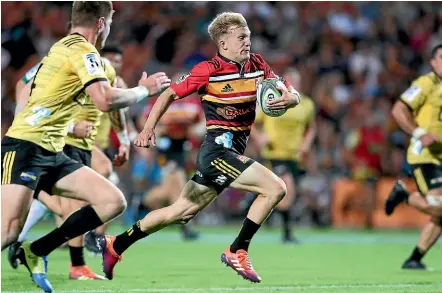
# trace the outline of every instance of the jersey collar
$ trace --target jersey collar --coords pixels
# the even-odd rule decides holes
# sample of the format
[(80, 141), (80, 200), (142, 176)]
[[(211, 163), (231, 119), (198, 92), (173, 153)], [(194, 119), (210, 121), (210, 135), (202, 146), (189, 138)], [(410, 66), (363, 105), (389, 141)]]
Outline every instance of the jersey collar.
[(237, 66), (237, 67), (240, 72), (241, 70), (246, 65), (249, 60), (247, 60), (242, 66), (241, 64), (226, 57), (225, 57), (218, 52), (217, 54), (217, 58), (218, 57), (224, 61), (230, 64), (232, 64), (236, 66)]
[(87, 42), (87, 39), (81, 34), (77, 32), (73, 32), (75, 33), (71, 33), (70, 35), (77, 35), (83, 37)]

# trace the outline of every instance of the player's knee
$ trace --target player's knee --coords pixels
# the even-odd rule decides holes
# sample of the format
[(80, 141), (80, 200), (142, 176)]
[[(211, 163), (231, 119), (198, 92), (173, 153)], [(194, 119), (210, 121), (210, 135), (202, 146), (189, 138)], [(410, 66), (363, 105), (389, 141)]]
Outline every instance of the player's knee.
[(274, 183), (270, 189), (269, 192), (270, 193), (269, 195), (271, 199), (275, 202), (276, 205), (278, 203), (286, 196), (287, 192), (287, 187), (285, 183), (282, 179), (278, 178)]
[(108, 160), (101, 160), (98, 165), (94, 168), (97, 170), (94, 170), (104, 177), (108, 179), (112, 172), (112, 163)]
[(124, 212), (127, 207), (127, 202), (125, 198), (123, 193), (117, 188), (113, 188), (113, 189), (110, 193), (107, 202), (108, 206), (112, 209), (112, 213), (116, 215), (118, 215)]
[(195, 209), (196, 211), (196, 209), (191, 206), (185, 205), (179, 202), (176, 202), (170, 206), (169, 218), (168, 221), (172, 223), (176, 223), (185, 224), (195, 217), (196, 215)]

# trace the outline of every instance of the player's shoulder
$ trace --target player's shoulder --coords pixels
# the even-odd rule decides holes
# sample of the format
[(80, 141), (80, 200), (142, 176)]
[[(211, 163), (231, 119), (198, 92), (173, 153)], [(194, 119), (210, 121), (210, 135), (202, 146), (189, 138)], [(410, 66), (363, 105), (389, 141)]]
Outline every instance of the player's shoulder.
[(72, 53), (94, 53), (98, 54), (98, 52), (94, 45), (93, 45), (87, 41), (84, 37), (78, 34), (70, 34), (65, 37), (58, 42), (57, 44), (67, 49)]
[(250, 61), (255, 64), (262, 65), (264, 65), (266, 62), (263, 56), (257, 53), (250, 53)]
[(193, 67), (191, 71), (193, 74), (204, 75), (208, 76), (208, 77), (213, 74), (216, 74), (217, 71), (221, 70), (221, 64), (219, 60), (215, 57), (209, 60), (203, 61), (197, 64)]
[(414, 80), (412, 84), (416, 86), (425, 87), (431, 87), (437, 84), (439, 84), (441, 83), (441, 79), (433, 72), (431, 72), (420, 76)]

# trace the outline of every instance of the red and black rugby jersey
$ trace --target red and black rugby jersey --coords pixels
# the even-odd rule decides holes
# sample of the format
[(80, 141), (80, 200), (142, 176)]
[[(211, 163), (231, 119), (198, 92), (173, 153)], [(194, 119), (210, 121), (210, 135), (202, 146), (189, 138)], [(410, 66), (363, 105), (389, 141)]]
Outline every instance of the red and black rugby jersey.
[[(198, 92), (201, 98), (205, 116), (207, 129), (206, 140), (218, 143), (235, 150), (241, 154), (244, 152), (251, 128), (255, 118), (256, 96), (256, 80), (266, 78), (279, 78), (273, 72), (270, 67), (259, 54), (251, 54), (250, 59), (243, 65), (219, 55), (208, 61), (201, 62), (192, 69), (189, 74), (184, 76), (171, 86), (179, 98), (183, 98), (194, 92)], [(225, 141), (229, 139), (230, 137), (231, 141)], [(286, 86), (289, 86), (286, 81)]]

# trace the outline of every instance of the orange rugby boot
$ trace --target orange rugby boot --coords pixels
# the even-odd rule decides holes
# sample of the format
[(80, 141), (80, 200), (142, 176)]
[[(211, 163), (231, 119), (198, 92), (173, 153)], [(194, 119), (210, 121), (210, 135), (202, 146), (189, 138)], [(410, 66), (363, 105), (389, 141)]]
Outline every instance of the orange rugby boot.
[(261, 283), (261, 278), (254, 269), (249, 258), (248, 253), (244, 250), (240, 249), (234, 253), (230, 252), (230, 247), (228, 247), (221, 256), (221, 262), (225, 264), (230, 267), (245, 279), (250, 281), (254, 283)]
[(87, 265), (79, 266), (72, 266), (71, 264), (70, 270), (69, 279), (78, 280), (102, 280), (106, 279), (104, 277), (93, 272)]
[(122, 260), (122, 256), (118, 255), (115, 251), (113, 247), (113, 244), (116, 238), (116, 236), (111, 236), (105, 235), (98, 240), (99, 242), (102, 253), (102, 257), (103, 259), (102, 261), (103, 271), (107, 279), (112, 280), (113, 278), (113, 274), (114, 268), (117, 263)]

